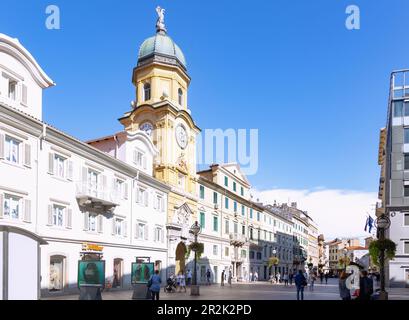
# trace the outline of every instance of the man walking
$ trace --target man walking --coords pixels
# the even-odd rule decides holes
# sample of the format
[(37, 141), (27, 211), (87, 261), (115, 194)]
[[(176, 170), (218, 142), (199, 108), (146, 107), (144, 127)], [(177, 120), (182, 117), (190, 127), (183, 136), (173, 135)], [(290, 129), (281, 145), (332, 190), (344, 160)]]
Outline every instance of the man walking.
[(228, 282), (231, 287), (232, 284), (232, 272), (233, 271), (229, 270), (228, 277)]
[(293, 280), (294, 275), (292, 274), (294, 273), (290, 272), (289, 277), (290, 286), (292, 286)]
[(325, 283), (327, 284), (328, 283), (328, 279), (329, 275), (327, 271), (325, 274)]
[(192, 283), (192, 274), (190, 268), (187, 272), (187, 284), (189, 287)]
[(320, 283), (323, 284), (323, 281), (324, 275), (322, 271), (320, 273)]
[(283, 276), (284, 286), (288, 286), (288, 277), (289, 277), (287, 272), (285, 272)]
[(221, 286), (224, 286), (225, 275), (225, 271), (223, 268), (221, 275)]
[(207, 281), (207, 285), (208, 285), (212, 284), (210, 283), (211, 275), (210, 269), (208, 269), (206, 273)]
[(297, 300), (300, 300), (300, 294), (301, 296), (301, 300), (304, 300), (304, 288), (307, 284), (307, 282), (302, 270), (299, 270), (298, 274), (295, 277), (295, 283), (297, 291)]
[(360, 284), (359, 299), (362, 300), (370, 300), (371, 296), (373, 293), (373, 283), (371, 279), (369, 279), (367, 275), (368, 275), (367, 271), (362, 271), (362, 275), (360, 279)]

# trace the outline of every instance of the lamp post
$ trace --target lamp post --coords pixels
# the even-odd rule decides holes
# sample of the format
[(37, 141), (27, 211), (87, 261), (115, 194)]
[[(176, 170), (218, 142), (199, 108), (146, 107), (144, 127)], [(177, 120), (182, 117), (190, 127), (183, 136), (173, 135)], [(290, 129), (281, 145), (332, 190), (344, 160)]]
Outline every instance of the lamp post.
[[(380, 253), (379, 259), (380, 265), (380, 292), (379, 299), (382, 300), (388, 300), (388, 294), (385, 289), (385, 250), (383, 249)], [(378, 231), (378, 240), (380, 241), (384, 241), (385, 239), (385, 230), (389, 228), (391, 223), (389, 218), (384, 214), (383, 214), (377, 218), (376, 223)]]
[(347, 255), (348, 251), (346, 247), (346, 245), (345, 245), (343, 250), (344, 254), (344, 270), (346, 273), (347, 261)]
[(195, 221), (195, 223), (191, 226), (190, 231), (194, 236), (194, 243), (196, 244), (196, 248), (194, 251), (194, 266), (193, 283), (191, 287), (191, 295), (195, 295), (196, 296), (200, 295), (199, 288), (197, 284), (197, 248), (198, 240), (197, 242), (198, 234), (199, 234), (201, 230), (201, 226), (199, 225), (197, 221)]
[[(275, 272), (274, 275), (276, 278), (277, 274), (277, 263), (276, 259), (274, 264), (275, 268)], [(277, 254), (276, 256), (277, 251), (275, 247), (272, 252), (275, 258), (277, 258)]]

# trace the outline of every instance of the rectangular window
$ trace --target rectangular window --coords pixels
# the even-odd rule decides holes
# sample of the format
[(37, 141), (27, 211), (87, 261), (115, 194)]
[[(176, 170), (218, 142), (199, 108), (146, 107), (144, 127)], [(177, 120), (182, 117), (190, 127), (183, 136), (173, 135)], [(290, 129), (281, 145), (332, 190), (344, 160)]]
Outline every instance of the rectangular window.
[(229, 200), (226, 196), (225, 201), (225, 209), (228, 209), (229, 207)]
[(3, 214), (5, 217), (18, 220), (20, 217), (21, 212), (20, 211), (20, 202), (21, 198), (6, 194), (4, 197), (4, 207)]
[(218, 255), (218, 246), (217, 245), (213, 245), (213, 255)]
[(200, 186), (200, 199), (204, 199), (205, 195), (205, 191), (204, 186)]
[(124, 221), (123, 219), (115, 218), (115, 235), (120, 236), (124, 235), (123, 234), (123, 225)]
[(242, 216), (245, 216), (245, 208), (243, 204), (241, 207)]
[(17, 164), (19, 163), (20, 153), (20, 146), (21, 142), (17, 140), (10, 137), (6, 136), (5, 143), (5, 159), (10, 162), (13, 163)]
[(409, 154), (404, 154), (404, 170), (409, 170)]
[(163, 229), (160, 227), (155, 227), (155, 234), (154, 241), (157, 242), (162, 242), (163, 236), (162, 237), (163, 233)]
[(218, 230), (218, 217), (214, 216), (213, 219), (213, 231), (217, 232)]
[(204, 212), (200, 212), (200, 224), (202, 231), (205, 227), (205, 214)]
[(246, 233), (245, 225), (242, 225), (242, 235), (245, 235)]
[(229, 247), (225, 247), (225, 255), (226, 257), (229, 256)]
[(61, 227), (63, 226), (64, 214), (65, 208), (62, 206), (54, 205), (53, 208), (53, 214), (52, 221), (54, 226), (58, 226)]
[(238, 202), (234, 201), (234, 212), (237, 212), (237, 203)]
[(237, 234), (238, 232), (238, 226), (237, 222), (234, 222), (234, 233)]
[(94, 232), (97, 230), (97, 215), (93, 214), (89, 214), (88, 223), (88, 230)]
[(261, 252), (257, 252), (257, 260), (261, 260), (262, 258), (262, 256)]
[(16, 100), (17, 84), (17, 82), (12, 80), (9, 80), (8, 91), (8, 97), (13, 100)]
[(260, 221), (260, 212), (257, 212), (257, 221)]
[(183, 174), (178, 174), (178, 184), (179, 188), (180, 188), (184, 189), (185, 187), (185, 175)]
[(229, 220), (225, 220), (225, 233), (228, 234), (229, 232)]
[(236, 191), (236, 186), (237, 188), (236, 183), (236, 182), (233, 182), (233, 191)]
[(404, 197), (409, 197), (409, 185), (406, 185), (405, 183), (404, 188)]
[(396, 101), (393, 103), (394, 107), (394, 117), (402, 117), (403, 115), (403, 101)]
[(250, 219), (254, 218), (253, 217), (253, 210), (254, 209), (250, 208)]
[(254, 251), (250, 251), (250, 255), (249, 253), (250, 259), (254, 259)]
[(241, 194), (240, 192), (241, 196), (244, 196), (244, 189), (241, 185)]
[(404, 254), (409, 254), (409, 241), (405, 241), (404, 244)]
[(218, 203), (218, 196), (217, 192), (213, 192), (213, 203), (216, 204)]
[(137, 201), (140, 205), (147, 206), (148, 206), (148, 193), (146, 189), (142, 188), (138, 188), (137, 191)]
[(88, 172), (88, 190), (89, 194), (94, 196), (98, 196), (98, 191), (99, 175), (96, 171), (89, 169)]
[(164, 212), (165, 211), (164, 204), (164, 197), (162, 195), (158, 194), (156, 194), (155, 199), (155, 206), (156, 210), (160, 212)]
[(404, 128), (404, 142), (405, 144), (409, 143), (409, 128)]
[(137, 226), (137, 238), (140, 239), (144, 239), (145, 237), (145, 231), (146, 225), (142, 223), (138, 223)]
[(404, 226), (409, 226), (409, 213), (405, 213), (404, 216)]
[(244, 258), (245, 260), (246, 256), (246, 251), (247, 250), (243, 249), (241, 251), (241, 258)]
[(225, 176), (224, 183), (227, 188), (228, 186), (228, 178), (229, 177)]
[(59, 155), (55, 154), (54, 157), (54, 173), (57, 177), (64, 178), (65, 178), (65, 164), (66, 159), (63, 157)]

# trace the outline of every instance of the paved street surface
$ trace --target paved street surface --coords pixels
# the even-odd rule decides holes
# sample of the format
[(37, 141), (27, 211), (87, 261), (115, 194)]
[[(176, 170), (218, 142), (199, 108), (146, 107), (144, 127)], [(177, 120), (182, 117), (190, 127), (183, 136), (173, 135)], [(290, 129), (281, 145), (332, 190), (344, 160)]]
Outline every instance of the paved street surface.
[[(162, 288), (160, 295), (160, 300), (226, 300), (230, 299), (235, 300), (296, 300), (296, 290), (294, 285), (291, 287), (286, 287), (282, 284), (278, 285), (273, 285), (266, 282), (258, 282), (256, 283), (236, 283), (231, 286), (227, 285), (223, 287), (215, 284), (210, 286), (201, 286), (200, 291), (201, 295), (198, 297), (190, 296), (190, 289), (188, 288), (186, 293), (164, 293)], [(320, 284), (319, 281), (315, 285), (314, 291), (310, 291), (307, 287), (304, 293), (304, 300), (340, 300), (338, 289), (338, 279), (329, 279), (328, 284)], [(132, 296), (132, 291), (105, 291), (102, 294), (104, 300), (130, 300)], [(409, 288), (395, 288), (393, 289), (388, 289), (390, 300), (409, 300)], [(79, 295), (72, 295), (68, 296), (61, 296), (46, 299), (63, 300), (77, 300)]]

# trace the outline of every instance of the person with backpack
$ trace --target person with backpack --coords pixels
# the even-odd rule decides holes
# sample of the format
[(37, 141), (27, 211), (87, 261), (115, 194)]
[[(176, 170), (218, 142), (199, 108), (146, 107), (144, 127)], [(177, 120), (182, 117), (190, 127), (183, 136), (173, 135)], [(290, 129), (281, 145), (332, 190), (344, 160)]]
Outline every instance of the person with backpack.
[(373, 284), (372, 280), (368, 278), (368, 274), (365, 270), (361, 272), (361, 276), (359, 286), (360, 284), (359, 299), (360, 300), (370, 300), (373, 293)]
[(161, 283), (161, 278), (159, 275), (159, 270), (155, 270), (154, 274), (151, 276), (148, 282), (148, 290), (150, 291), (152, 300), (159, 300), (159, 295)]
[(297, 291), (297, 300), (300, 300), (300, 296), (301, 296), (301, 300), (304, 300), (304, 287), (307, 285), (307, 281), (302, 271), (303, 270), (299, 270), (297, 275), (296, 275), (294, 279)]
[(351, 300), (351, 297), (350, 290), (346, 285), (346, 279), (348, 278), (348, 274), (344, 271), (343, 271), (340, 276), (339, 281), (339, 288), (340, 296), (342, 299), (343, 300)]

